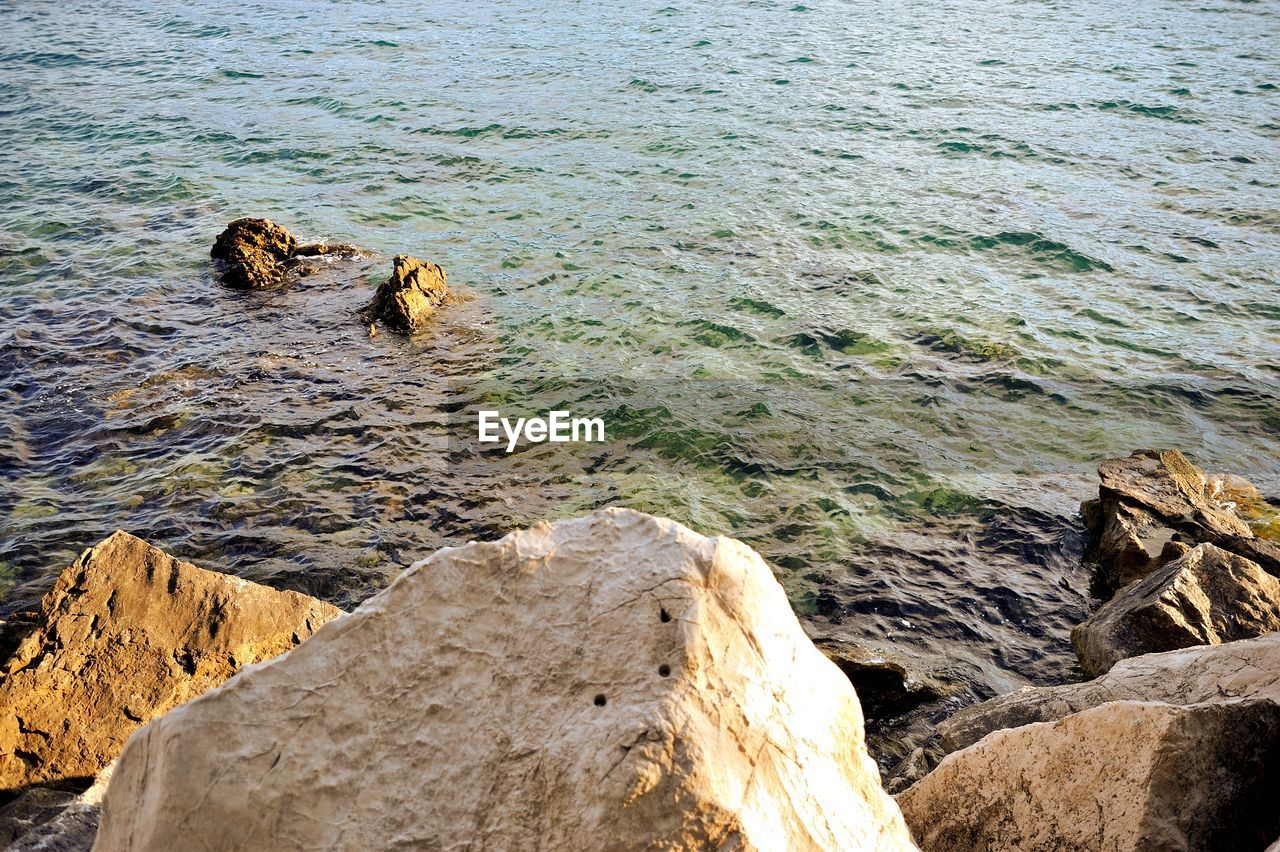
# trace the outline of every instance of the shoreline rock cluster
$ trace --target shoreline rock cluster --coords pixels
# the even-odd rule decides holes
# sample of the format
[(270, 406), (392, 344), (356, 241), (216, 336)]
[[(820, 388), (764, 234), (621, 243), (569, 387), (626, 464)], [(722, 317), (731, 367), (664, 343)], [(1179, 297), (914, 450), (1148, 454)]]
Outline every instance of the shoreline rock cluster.
[[(1280, 582), (1261, 564), (1223, 546), (1225, 534), (1244, 552), (1268, 552), (1233, 502), (1180, 454), (1144, 452), (1102, 463), (1100, 501), (1085, 508), (1098, 535), (1093, 553), (1100, 578), (1131, 577), (1077, 629), (1076, 646), (1092, 681), (1023, 689), (960, 710), (938, 724), (932, 753), (914, 755), (914, 783), (890, 797), (866, 748), (863, 705), (910, 703), (934, 688), (895, 663), (807, 637), (769, 567), (749, 547), (630, 510), (614, 508), (435, 553), (349, 614), (297, 593), (279, 592), (185, 564), (124, 533), (116, 533), (66, 569), (0, 676), (0, 706), (13, 708), (0, 733), (0, 763), (9, 802), (0, 804), (0, 835), (17, 849), (118, 850), (233, 848), (393, 847), (718, 848), (1049, 852), (1062, 849), (1264, 849), (1280, 835)], [(400, 279), (431, 290), (433, 270), (405, 270)]]
[(1105, 597), (1097, 611), (1073, 630), (1072, 639), (1085, 673), (1098, 679), (1054, 687), (1026, 688), (959, 711), (938, 725), (936, 746), (945, 756), (928, 772), (929, 754), (918, 754), (918, 780), (896, 796), (917, 843), (926, 852), (960, 852), (977, 848), (1029, 852), (1068, 849), (1263, 849), (1280, 836), (1280, 813), (1274, 801), (1280, 786), (1280, 585), (1267, 555), (1275, 546), (1255, 535), (1231, 496), (1258, 494), (1240, 477), (1208, 477), (1176, 451), (1142, 451), (1100, 464), (1100, 497), (1081, 506), (1094, 536), (1095, 589)]
[[(355, 245), (322, 243), (302, 244), (288, 230), (268, 219), (245, 217), (231, 221), (216, 239), (211, 250), (211, 257), (219, 262), (221, 283), (239, 289), (266, 289), (315, 274), (318, 270), (303, 258), (327, 256), (348, 259), (364, 258), (367, 254)], [(363, 321), (370, 324), (380, 321), (389, 329), (405, 335), (420, 331), (424, 324), (450, 297), (443, 267), (406, 255), (396, 255), (390, 278), (379, 286), (371, 302), (359, 312)]]

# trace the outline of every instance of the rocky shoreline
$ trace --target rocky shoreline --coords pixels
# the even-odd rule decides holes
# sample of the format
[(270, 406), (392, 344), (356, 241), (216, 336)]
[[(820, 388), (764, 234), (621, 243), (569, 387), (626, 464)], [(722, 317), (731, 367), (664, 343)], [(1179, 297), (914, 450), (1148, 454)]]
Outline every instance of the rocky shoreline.
[[(120, 530), (64, 569), (37, 608), (0, 623), (0, 840), (19, 850), (268, 849), (355, 848), (659, 848), (1014, 850), (1264, 849), (1280, 836), (1280, 587), (1280, 512), (1242, 476), (1206, 474), (1176, 450), (1143, 450), (1099, 464), (1099, 496), (1080, 505), (1094, 605), (1069, 633), (1086, 680), (1017, 690), (972, 704), (944, 678), (795, 615), (770, 567), (750, 548), (729, 538), (708, 538), (668, 520), (617, 507), (438, 552), (405, 570), (391, 585), (348, 613), (305, 594), (273, 589), (183, 562)], [(309, 263), (368, 259), (358, 246), (300, 241), (271, 220), (244, 218), (229, 223), (210, 250), (222, 282), (235, 289), (288, 286), (318, 271)], [(356, 320), (401, 334), (417, 334), (453, 297), (443, 267), (400, 254)], [(883, 724), (914, 727), (900, 758), (878, 767), (867, 739)]]
[(1253, 532), (1271, 521), (1267, 502), (1239, 477), (1207, 477), (1176, 451), (1144, 451), (1100, 465), (1100, 497), (1081, 508), (1091, 527), (1095, 588), (1111, 592), (1071, 637), (1092, 680), (1016, 691), (957, 711), (883, 779), (866, 751), (863, 708), (890, 715), (938, 692), (900, 665), (806, 636), (767, 566), (746, 546), (635, 512), (613, 509), (434, 554), (349, 614), (294, 592), (279, 592), (182, 563), (126, 533), (116, 533), (64, 570), (0, 675), (0, 764), (9, 801), (0, 808), (0, 827), (16, 849), (134, 849), (217, 848), (315, 848), (338, 827), (345, 846), (610, 847), (848, 849), (1263, 849), (1280, 835), (1273, 792), (1280, 787), (1280, 597), (1275, 544)]

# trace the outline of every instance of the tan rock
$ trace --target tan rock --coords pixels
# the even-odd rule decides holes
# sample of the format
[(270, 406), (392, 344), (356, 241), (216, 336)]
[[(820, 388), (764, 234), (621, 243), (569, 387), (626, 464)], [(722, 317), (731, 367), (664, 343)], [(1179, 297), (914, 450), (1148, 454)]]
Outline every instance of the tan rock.
[(1280, 703), (1280, 633), (1271, 633), (1261, 637), (1210, 646), (1203, 645), (1120, 660), (1106, 673), (1094, 680), (1051, 687), (1027, 687), (960, 710), (937, 726), (940, 744), (947, 753), (968, 747), (993, 731), (1060, 719), (1073, 713), (1113, 701), (1155, 701), (1179, 705), (1242, 699), (1267, 699)]
[(1126, 657), (1204, 644), (1219, 644), (1280, 630), (1280, 582), (1251, 561), (1209, 544), (1204, 544), (1126, 588), (1089, 618), (1074, 628), (1071, 637), (1085, 672), (1092, 677), (1101, 674)]
[(575, 520), (542, 524), (494, 542), (444, 549), (406, 571), (391, 586), (281, 659), (247, 670), (232, 682), (158, 719), (130, 741), (107, 792), (96, 850), (355, 849), (912, 849), (909, 836), (866, 751), (858, 699), (845, 677), (805, 637), (768, 565), (739, 541), (701, 536), (673, 522), (612, 508)]
[(405, 255), (399, 255), (394, 258), (392, 276), (379, 287), (372, 302), (365, 310), (365, 316), (371, 320), (381, 320), (391, 330), (407, 334), (417, 331), (422, 325), (448, 297), (446, 276), (442, 267)]
[(1280, 788), (1280, 704), (1263, 700), (1181, 706), (1134, 702), (1112, 702), (1058, 720), (994, 733), (972, 746), (947, 756), (936, 769), (897, 798), (923, 852), (1022, 852), (1192, 850), (1262, 849), (1280, 830), (1280, 809), (1276, 808), (1275, 791)]
[(28, 635), (0, 671), (0, 789), (10, 790), (45, 782), (92, 778), (120, 753), (129, 735), (152, 718), (218, 684), (245, 665), (272, 657), (294, 646), (341, 611), (318, 600), (292, 592), (283, 592), (183, 563), (125, 532), (116, 532), (65, 569), (42, 602), (38, 628)]

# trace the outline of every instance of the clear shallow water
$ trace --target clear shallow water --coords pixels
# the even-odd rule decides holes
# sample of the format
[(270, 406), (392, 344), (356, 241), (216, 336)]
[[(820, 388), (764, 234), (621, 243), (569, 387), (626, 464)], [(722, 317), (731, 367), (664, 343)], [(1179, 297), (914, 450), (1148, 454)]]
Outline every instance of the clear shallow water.
[[(1073, 676), (1067, 631), (1087, 610), (1075, 503), (1091, 491), (1096, 461), (1141, 446), (1179, 446), (1208, 468), (1241, 471), (1272, 496), (1280, 492), (1280, 170), (1280, 7), (1271, 2), (977, 3), (474, 4), (385, 3), (0, 5), (0, 572), (16, 606), (81, 548), (121, 526), (199, 562), (352, 604), (432, 548), (618, 502), (748, 540), (774, 564), (811, 629), (853, 639), (954, 679), (969, 696)], [(267, 215), (305, 237), (359, 242), (377, 255), (272, 294), (229, 293), (213, 281), (206, 251), (223, 224), (239, 215)], [(367, 336), (353, 317), (398, 251), (439, 261), (467, 296), (416, 341)], [(560, 406), (608, 420), (610, 443), (478, 457), (460, 435), (480, 404), (524, 415)]]

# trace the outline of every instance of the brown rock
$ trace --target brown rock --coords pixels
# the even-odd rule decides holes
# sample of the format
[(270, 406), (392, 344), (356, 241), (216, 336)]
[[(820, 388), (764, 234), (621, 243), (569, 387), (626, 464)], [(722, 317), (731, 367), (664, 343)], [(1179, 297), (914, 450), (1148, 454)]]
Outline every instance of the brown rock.
[(701, 536), (674, 522), (611, 508), (580, 519), (540, 525), (493, 542), (446, 548), (404, 572), (392, 585), (288, 654), (160, 717), (131, 740), (115, 771), (102, 811), (97, 852), (238, 849), (668, 849), (905, 850), (915, 848), (866, 751), (857, 697), (845, 677), (806, 638), (769, 566), (739, 541)]
[(12, 791), (33, 784), (96, 776), (121, 751), (128, 737), (150, 719), (224, 681), (245, 665), (272, 657), (291, 648), (341, 611), (320, 601), (292, 592), (282, 592), (181, 562), (125, 532), (116, 532), (65, 569), (41, 604), (40, 626), (26, 637), (0, 671), (0, 789)]
[(1119, 660), (1138, 655), (1204, 644), (1218, 644), (1280, 630), (1280, 582), (1252, 561), (1205, 543), (1125, 589), (1072, 631), (1071, 637), (1085, 671), (1093, 677), (1107, 671)]
[(1197, 646), (1121, 660), (1103, 675), (1094, 680), (1051, 687), (1027, 687), (960, 710), (938, 725), (939, 743), (947, 753), (973, 745), (993, 731), (1060, 719), (1070, 714), (1113, 701), (1155, 701), (1179, 705), (1231, 700), (1265, 698), (1280, 704), (1280, 633), (1270, 633), (1261, 637), (1213, 646)]
[(882, 653), (866, 650), (852, 643), (833, 639), (814, 640), (820, 651), (844, 673), (856, 690), (866, 718), (884, 719), (903, 713), (923, 703), (939, 699), (943, 694), (943, 689), (930, 678), (913, 673), (904, 661), (889, 658)]
[(295, 251), (295, 256), (320, 256), (333, 255), (353, 257), (359, 257), (365, 254), (364, 250), (354, 245), (349, 244), (320, 242), (298, 246)]
[(389, 280), (379, 287), (372, 302), (366, 309), (366, 316), (371, 320), (380, 320), (391, 330), (403, 333), (411, 333), (418, 330), (422, 325), (448, 297), (446, 274), (440, 266), (405, 255), (394, 257), (392, 274)]
[(1256, 539), (1251, 524), (1268, 530), (1276, 514), (1254, 487), (1241, 477), (1229, 475), (1207, 476), (1175, 450), (1140, 450), (1128, 457), (1108, 459), (1099, 466), (1100, 498), (1081, 505), (1081, 513), (1094, 538), (1091, 556), (1096, 565), (1093, 594), (1107, 599), (1121, 588), (1178, 558), (1197, 543), (1211, 543), (1253, 559), (1273, 574), (1280, 575), (1280, 547)]
[(269, 220), (254, 218), (241, 218), (231, 222), (215, 241), (210, 256), (223, 262), (222, 282), (230, 286), (240, 288), (260, 288), (274, 285), (282, 282), (286, 270), (283, 264), (294, 255), (297, 243), (295, 237), (283, 228)]
[(935, 770), (896, 798), (923, 852), (1060, 852), (1064, 850), (1106, 850), (1110, 852), (1147, 852), (1151, 850), (1242, 850), (1263, 848), (1280, 830), (1280, 809), (1276, 808), (1275, 790), (1280, 789), (1280, 706), (1269, 700), (1178, 706), (1157, 703), (1113, 702), (1059, 720), (993, 733), (970, 747), (947, 756)]
[(1232, 535), (1252, 535), (1249, 526), (1234, 513), (1229, 506), (1218, 502), (1210, 492), (1208, 477), (1176, 450), (1142, 450), (1126, 458), (1108, 459), (1099, 466), (1102, 496), (1114, 495), (1148, 509), (1172, 525), (1196, 525), (1212, 533)]

